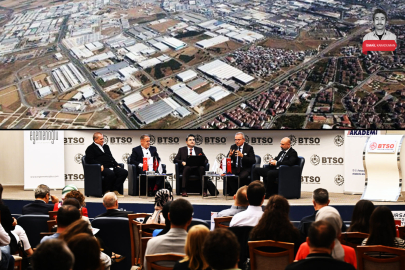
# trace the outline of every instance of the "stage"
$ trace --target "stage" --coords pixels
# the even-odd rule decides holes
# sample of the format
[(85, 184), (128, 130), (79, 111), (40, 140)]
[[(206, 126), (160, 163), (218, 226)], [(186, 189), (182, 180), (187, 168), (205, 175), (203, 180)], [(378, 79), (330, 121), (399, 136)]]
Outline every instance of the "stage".
[[(206, 220), (210, 220), (211, 212), (217, 212), (230, 207), (233, 203), (233, 198), (229, 195), (227, 201), (222, 194), (222, 190), (219, 190), (220, 194), (217, 198), (210, 196), (204, 199), (199, 195), (195, 194), (191, 194), (185, 199), (189, 200), (194, 207), (194, 217)], [(12, 214), (21, 214), (22, 206), (35, 199), (33, 190), (24, 190), (23, 186), (4, 186), (3, 197), (4, 202), (10, 209)], [(127, 190), (124, 191), (125, 198), (119, 198), (119, 208), (138, 213), (144, 212), (149, 213), (153, 212), (154, 197), (147, 197), (129, 196)], [(330, 201), (330, 205), (336, 207), (340, 213), (344, 221), (350, 221), (354, 205), (356, 204), (362, 195), (348, 195), (340, 193), (329, 193)], [(301, 199), (292, 199), (288, 200), (291, 207), (290, 212), (290, 219), (295, 223), (305, 216), (313, 213), (314, 209), (312, 203), (312, 192), (301, 192)], [(86, 206), (88, 210), (90, 219), (102, 213), (106, 211), (102, 204), (102, 198), (92, 197), (86, 197)], [(396, 202), (373, 202), (376, 206), (381, 205), (387, 206), (394, 211), (405, 211), (405, 203), (403, 200)], [(55, 190), (50, 193), (57, 196), (61, 199), (61, 190)], [(182, 197), (174, 195), (174, 199)], [(84, 188), (79, 190), (84, 194)]]

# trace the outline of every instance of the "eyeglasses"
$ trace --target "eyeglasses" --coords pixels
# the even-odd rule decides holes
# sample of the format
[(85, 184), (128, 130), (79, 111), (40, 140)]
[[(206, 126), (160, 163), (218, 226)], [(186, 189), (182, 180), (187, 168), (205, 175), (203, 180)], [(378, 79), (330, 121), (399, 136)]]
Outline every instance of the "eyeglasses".
[(240, 141), (245, 139), (235, 139), (235, 141)]

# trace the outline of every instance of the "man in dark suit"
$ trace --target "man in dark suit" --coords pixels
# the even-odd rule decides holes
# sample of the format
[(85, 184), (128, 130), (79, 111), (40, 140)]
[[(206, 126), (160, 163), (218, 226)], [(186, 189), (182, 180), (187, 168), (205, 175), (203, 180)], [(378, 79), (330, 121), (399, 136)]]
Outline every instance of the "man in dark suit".
[[(54, 205), (54, 204), (59, 203), (59, 198), (53, 195), (50, 195), (50, 188), (46, 185), (40, 184), (35, 190), (35, 198), (36, 200), (32, 203), (25, 205), (22, 209), (22, 215), (48, 215), (49, 211), (53, 211)], [(50, 198), (51, 198), (52, 204), (48, 204)]]
[(355, 270), (354, 266), (350, 264), (333, 258), (331, 254), (335, 244), (336, 232), (334, 228), (330, 223), (325, 220), (321, 220), (316, 222), (311, 225), (308, 231), (308, 236), (306, 240), (310, 249), (310, 252), (306, 258), (298, 261), (291, 264), (284, 269), (289, 270), (310, 270), (317, 269), (340, 270)]
[(275, 159), (271, 159), (269, 162), (270, 166), (269, 168), (255, 168), (253, 174), (254, 180), (260, 180), (260, 176), (263, 176), (263, 181), (266, 187), (266, 199), (273, 195), (278, 193), (278, 175), (279, 171), (278, 170), (281, 165), (285, 165), (290, 166), (296, 165), (298, 162), (298, 156), (296, 151), (291, 147), (291, 143), (290, 138), (286, 137), (281, 140), (280, 145), (282, 151), (278, 155)]
[[(150, 138), (148, 134), (145, 134), (140, 137), (140, 145), (132, 149), (132, 153), (130, 157), (130, 164), (134, 164), (136, 167), (138, 175), (141, 174), (145, 174), (143, 163), (143, 158), (146, 157), (148, 158), (148, 167), (146, 171), (154, 171), (158, 172), (158, 168), (154, 168), (154, 162), (156, 161), (160, 164), (161, 161), (157, 151), (156, 147), (150, 145)], [(148, 189), (149, 196), (153, 196), (163, 185), (164, 177), (148, 177), (149, 185), (150, 185)], [(141, 176), (141, 190), (145, 190), (145, 185), (142, 184), (146, 181), (146, 176)], [(153, 190), (152, 191), (153, 181), (155, 182)]]
[[(251, 169), (252, 165), (256, 163), (255, 156), (253, 147), (245, 142), (245, 138), (244, 133), (238, 131), (235, 135), (235, 144), (232, 145), (228, 153), (228, 157), (231, 158), (231, 162), (232, 174), (239, 175), (240, 186), (249, 185), (248, 177), (251, 173)], [(234, 195), (238, 189), (238, 185), (237, 178), (228, 177), (228, 194)]]
[[(178, 163), (180, 167), (183, 167), (182, 182), (182, 197), (188, 197), (187, 192), (187, 182), (190, 175), (195, 174), (199, 176), (199, 179), (201, 179), (205, 172), (205, 166), (208, 162), (207, 158), (205, 158), (204, 166), (188, 166), (186, 164), (188, 156), (205, 156), (202, 149), (203, 148), (195, 147), (195, 136), (191, 134), (187, 136), (186, 141), (187, 146), (179, 148), (177, 155), (174, 159), (174, 163)], [(204, 182), (203, 195), (205, 198), (207, 195), (207, 180), (208, 179), (204, 178)]]
[(124, 168), (120, 168), (117, 163), (112, 154), (108, 145), (104, 144), (104, 136), (100, 132), (96, 132), (93, 136), (94, 143), (89, 146), (86, 150), (86, 162), (90, 164), (100, 164), (102, 173), (104, 177), (102, 185), (102, 189), (103, 193), (110, 191), (112, 191), (119, 197), (125, 197), (118, 192), (127, 177), (128, 173)]
[(118, 199), (115, 193), (113, 192), (107, 192), (103, 197), (103, 203), (104, 207), (108, 210), (106, 212), (95, 217), (128, 217), (128, 214), (133, 214), (133, 211), (123, 211), (119, 209), (118, 208)]

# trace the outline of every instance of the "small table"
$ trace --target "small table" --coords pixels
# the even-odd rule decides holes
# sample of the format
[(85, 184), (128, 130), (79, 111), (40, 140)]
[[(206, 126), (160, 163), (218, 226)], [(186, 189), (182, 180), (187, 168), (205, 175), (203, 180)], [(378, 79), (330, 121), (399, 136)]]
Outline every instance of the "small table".
[(145, 176), (146, 178), (146, 190), (145, 197), (147, 200), (148, 196), (148, 177), (164, 177), (164, 183), (163, 187), (165, 190), (165, 183), (168, 177), (171, 181), (172, 188), (173, 190), (173, 173), (168, 173), (170, 174), (141, 174), (138, 176), (139, 190), (138, 188), (139, 194), (139, 198), (141, 198), (140, 192), (141, 186), (141, 176)]
[[(218, 179), (223, 179), (229, 180), (226, 178), (231, 177), (237, 177), (238, 179), (238, 189), (240, 185), (240, 179), (238, 175), (232, 174), (226, 174), (224, 175), (216, 174), (214, 175), (203, 175), (202, 178), (202, 189), (204, 189), (204, 178), (206, 177), (215, 178), (215, 187), (217, 191), (217, 183)], [(224, 180), (224, 183), (225, 195), (227, 201), (227, 183), (225, 186), (225, 182)], [(204, 200), (204, 196), (202, 191), (202, 197)], [(217, 199), (218, 195), (218, 194), (216, 194), (215, 196)]]

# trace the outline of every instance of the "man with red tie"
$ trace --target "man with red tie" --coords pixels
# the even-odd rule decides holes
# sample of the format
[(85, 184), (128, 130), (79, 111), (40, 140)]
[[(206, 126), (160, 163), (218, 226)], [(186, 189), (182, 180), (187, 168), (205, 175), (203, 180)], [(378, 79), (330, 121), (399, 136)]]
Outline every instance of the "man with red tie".
[[(178, 163), (181, 169), (183, 166), (182, 183), (182, 197), (188, 197), (187, 190), (187, 182), (189, 179), (190, 175), (195, 174), (199, 176), (199, 179), (201, 179), (205, 172), (205, 166), (191, 166), (187, 166), (187, 160), (188, 156), (205, 156), (202, 149), (203, 148), (195, 147), (195, 137), (193, 134), (189, 134), (186, 139), (187, 146), (179, 148), (177, 155), (174, 159), (174, 163)], [(205, 177), (204, 181), (203, 196), (206, 197), (207, 195), (207, 180)], [(204, 164), (205, 165), (209, 162), (206, 157)]]
[[(232, 174), (238, 175), (240, 180), (240, 186), (249, 185), (248, 177), (251, 173), (251, 169), (252, 165), (256, 163), (255, 156), (253, 147), (245, 142), (245, 138), (244, 133), (238, 131), (235, 135), (235, 144), (232, 145), (228, 153), (228, 157), (231, 158), (231, 162)], [(237, 178), (228, 177), (228, 195), (234, 195), (238, 189), (238, 185)]]

